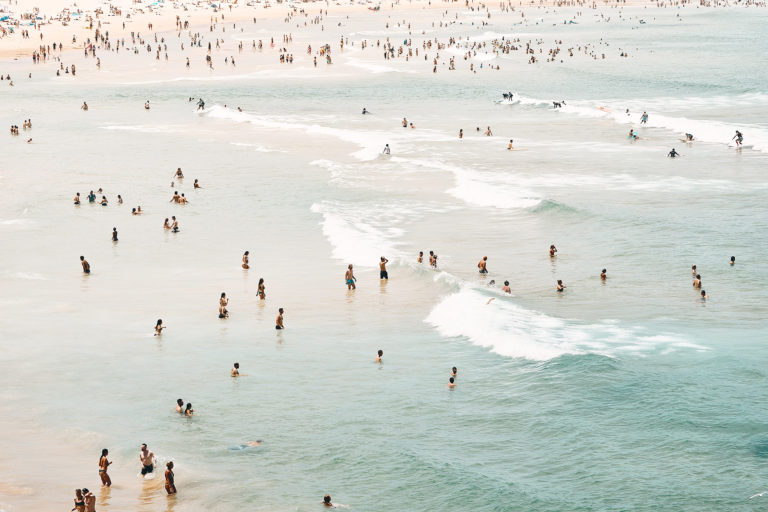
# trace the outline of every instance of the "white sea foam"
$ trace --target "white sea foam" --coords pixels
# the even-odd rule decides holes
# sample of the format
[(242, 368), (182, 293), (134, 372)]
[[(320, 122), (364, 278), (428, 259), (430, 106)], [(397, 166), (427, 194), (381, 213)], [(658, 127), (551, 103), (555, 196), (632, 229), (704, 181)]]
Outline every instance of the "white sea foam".
[(250, 148), (254, 151), (259, 152), (286, 152), (281, 150), (271, 149), (258, 144), (247, 143), (237, 142), (230, 142), (231, 145)]
[(551, 317), (539, 312), (527, 310), (515, 304), (507, 297), (497, 298), (489, 304), (490, 296), (465, 285), (457, 292), (447, 296), (433, 308), (425, 321), (434, 326), (443, 337), (466, 337), (475, 345), (489, 348), (493, 352), (506, 357), (524, 358), (534, 360), (547, 360), (567, 354), (597, 354), (613, 357), (624, 355), (642, 356), (660, 350), (671, 351), (684, 348), (707, 350), (674, 335), (649, 335), (638, 328), (625, 328), (610, 322), (595, 324), (583, 324)]
[(148, 133), (172, 133), (178, 131), (180, 128), (170, 125), (109, 125), (100, 127), (105, 130), (122, 131), (130, 131)]

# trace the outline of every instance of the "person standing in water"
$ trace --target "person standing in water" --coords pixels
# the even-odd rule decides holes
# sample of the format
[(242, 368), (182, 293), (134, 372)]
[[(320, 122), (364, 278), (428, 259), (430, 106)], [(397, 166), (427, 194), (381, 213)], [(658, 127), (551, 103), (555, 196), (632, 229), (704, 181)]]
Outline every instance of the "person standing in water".
[(504, 292), (508, 294), (511, 294), (511, 290), (509, 285), (509, 281), (505, 279), (504, 284), (501, 288), (502, 292)]
[(602, 269), (600, 276), (601, 280), (604, 281), (607, 279), (607, 271), (604, 267), (604, 269)]
[(382, 152), (382, 153), (386, 155), (390, 155), (391, 154), (391, 150), (390, 149), (389, 144), (385, 144), (385, 146)]
[(566, 287), (565, 286), (562, 281), (563, 280), (557, 280), (557, 284), (556, 289), (557, 292), (563, 292)]
[(668, 154), (668, 157), (673, 158), (675, 158), (682, 155), (673, 148)]
[(353, 265), (349, 264), (347, 271), (345, 273), (345, 280), (349, 290), (353, 290), (357, 288), (355, 283), (356, 279), (353, 273)]
[(75, 197), (74, 200), (74, 205), (80, 205), (80, 194), (81, 193), (77, 192)]
[(226, 308), (228, 304), (228, 300), (226, 296), (225, 292), (222, 292), (220, 297), (219, 318), (228, 318), (228, 312)]
[(743, 140), (743, 134), (738, 130), (736, 130), (734, 137), (731, 139), (734, 140), (735, 138), (736, 144), (738, 147), (742, 146)]
[(179, 398), (178, 400), (177, 398), (177, 404), (175, 410), (177, 413), (181, 413), (180, 414), (184, 412), (184, 404), (183, 399)]
[(486, 274), (488, 273), (487, 266), (487, 256), (484, 256), (477, 264), (479, 271), (480, 274)]
[(641, 124), (647, 124), (648, 118), (648, 114), (645, 112), (644, 111), (641, 117)]
[(108, 451), (106, 448), (102, 450), (100, 459), (99, 460), (99, 475), (101, 479), (102, 485), (107, 486), (111, 486), (111, 480), (107, 472), (108, 467), (113, 463), (107, 460)]
[(174, 464), (171, 460), (166, 464), (165, 479), (165, 489), (168, 495), (176, 494), (177, 492), (175, 485), (174, 474), (173, 470)]
[(730, 260), (730, 264), (731, 266), (735, 265), (735, 256), (731, 256)]
[(162, 319), (158, 319), (155, 328), (155, 332), (154, 336), (159, 336), (162, 334), (162, 330), (165, 329), (165, 325), (164, 327)]
[(282, 330), (284, 329), (283, 318), (284, 313), (284, 309), (282, 307), (278, 309), (278, 314), (276, 318), (276, 324), (275, 329), (278, 330)]
[(386, 259), (383, 255), (379, 264), (380, 268), (380, 280), (388, 280), (388, 273), (386, 267), (387, 262), (388, 264), (388, 259)]
[(323, 505), (327, 507), (335, 507), (332, 503), (331, 498), (332, 497), (328, 494), (326, 494), (323, 498)]
[(696, 274), (696, 275), (692, 283), (692, 285), (694, 288), (698, 288), (700, 289), (702, 285), (701, 278), (700, 274)]
[(82, 492), (83, 494), (83, 498), (85, 502), (85, 512), (95, 512), (95, 504), (96, 498), (87, 488), (83, 488)]
[(265, 287), (264, 280), (265, 279), (261, 278), (259, 280), (257, 292), (260, 299), (261, 300), (265, 300), (266, 296), (265, 295)]
[(154, 469), (154, 464), (156, 461), (154, 453), (148, 450), (147, 446), (144, 442), (141, 446), (141, 450), (139, 456), (140, 461), (142, 465), (141, 471), (141, 475), (145, 475), (153, 473)]
[(382, 362), (383, 350), (379, 349), (375, 358), (375, 362), (377, 363), (381, 363)]
[(112, 237), (112, 241), (114, 242), (118, 242), (118, 233), (116, 227), (113, 227)]
[(550, 247), (549, 251), (549, 255), (551, 258), (555, 257), (555, 256), (558, 251), (554, 244), (553, 243)]
[(243, 256), (242, 259), (242, 268), (246, 270), (250, 268), (249, 265), (249, 251), (245, 251)]
[(86, 275), (90, 273), (90, 264), (85, 260), (84, 256), (80, 256), (81, 263), (82, 265), (83, 271)]
[(419, 254), (417, 258), (417, 262), (421, 264), (422, 262), (423, 264), (423, 251), (419, 251)]
[(240, 366), (238, 362), (235, 362), (232, 369), (231, 370), (231, 377), (236, 378), (234, 377), (246, 376), (248, 375), (243, 374), (242, 376), (239, 371)]

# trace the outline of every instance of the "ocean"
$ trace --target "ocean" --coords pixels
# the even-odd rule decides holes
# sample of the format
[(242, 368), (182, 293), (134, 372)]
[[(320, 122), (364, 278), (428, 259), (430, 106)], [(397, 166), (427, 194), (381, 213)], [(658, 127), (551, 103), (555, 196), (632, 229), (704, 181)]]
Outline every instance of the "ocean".
[[(78, 63), (78, 80), (60, 77), (23, 61), (3, 65), (18, 83), (1, 94), (5, 126), (32, 118), (33, 130), (3, 141), (0, 216), (2, 305), (0, 507), (4, 511), (41, 510), (68, 504), (74, 487), (90, 487), (103, 510), (209, 510), (302, 511), (319, 509), (324, 493), (351, 510), (591, 511), (596, 510), (763, 510), (768, 449), (765, 333), (768, 273), (758, 260), (768, 249), (768, 145), (765, 11), (752, 8), (528, 9), (491, 17), (450, 8), (449, 26), (430, 28), (435, 12), (412, 12), (414, 47), (426, 38), (545, 40), (538, 64), (527, 64), (522, 51), (463, 59), (463, 51), (442, 50), (437, 74), (423, 58), (383, 60), (381, 48), (359, 49), (362, 39), (401, 42), (408, 32), (371, 15), (354, 20), (330, 16), (323, 36), (316, 27), (294, 32), (294, 65), (249, 66), (248, 47), (232, 72), (185, 71), (177, 55), (169, 65), (149, 55), (102, 55), (101, 74)], [(166, 499), (160, 479), (139, 480), (139, 444), (147, 443), (161, 464), (173, 459), (179, 495)], [(342, 33), (353, 43), (316, 69), (305, 55), (307, 42), (337, 41)], [(113, 489), (98, 489), (97, 460), (102, 447), (111, 450)], [(194, 403), (195, 417), (181, 417), (173, 410), (177, 398)], [(346, 266), (354, 263), (358, 289), (348, 292), (343, 279)], [(230, 319), (216, 318), (220, 292), (230, 297)], [(575, 50), (545, 62), (554, 39)], [(88, 192), (103, 187), (108, 207), (84, 201)], [(697, 265), (708, 300), (692, 287), (691, 265)], [(238, 37), (247, 42), (267, 36), (248, 25)], [(378, 280), (379, 257), (390, 259), (388, 282)], [(178, 217), (180, 233), (162, 230), (164, 218)], [(285, 308), (285, 331), (273, 329), (278, 307)], [(189, 205), (168, 203), (175, 189), (186, 194)], [(168, 326), (161, 338), (151, 335), (158, 317)], [(258, 278), (265, 278), (267, 301), (256, 297)], [(457, 387), (446, 388), (452, 365), (458, 368)], [(477, 261), (488, 256), (488, 276), (478, 275)], [(91, 262), (91, 275), (81, 274), (79, 255)], [(248, 377), (229, 378), (234, 360)], [(425, 262), (430, 250), (439, 254), (437, 270)], [(744, 133), (744, 148), (733, 147), (735, 129)], [(447, 71), (446, 54), (455, 57), (457, 71)], [(248, 249), (251, 270), (239, 268)], [(584, 55), (586, 44), (605, 59)], [(499, 291), (508, 279), (512, 294)]]

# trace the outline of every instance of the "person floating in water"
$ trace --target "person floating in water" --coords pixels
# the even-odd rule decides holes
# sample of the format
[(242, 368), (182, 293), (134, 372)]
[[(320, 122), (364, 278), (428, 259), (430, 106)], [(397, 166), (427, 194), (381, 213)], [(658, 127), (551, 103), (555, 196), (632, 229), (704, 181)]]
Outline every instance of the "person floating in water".
[(738, 130), (736, 130), (734, 137), (731, 139), (734, 140), (735, 138), (736, 144), (738, 147), (742, 146), (743, 140), (743, 134)]
[(673, 148), (668, 154), (668, 157), (673, 158), (675, 158), (682, 155)]
[(730, 264), (731, 266), (735, 265), (735, 256), (731, 256), (730, 260)]

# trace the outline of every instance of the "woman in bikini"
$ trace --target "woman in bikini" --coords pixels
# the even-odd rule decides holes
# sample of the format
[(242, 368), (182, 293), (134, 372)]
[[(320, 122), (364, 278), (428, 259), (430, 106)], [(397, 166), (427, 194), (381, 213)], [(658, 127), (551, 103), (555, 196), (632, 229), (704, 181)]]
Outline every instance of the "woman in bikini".
[(108, 449), (103, 449), (99, 461), (99, 475), (101, 479), (103, 485), (107, 486), (111, 486), (111, 480), (107, 472), (108, 467), (112, 462), (108, 461), (107, 457), (108, 453)]

